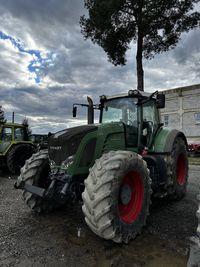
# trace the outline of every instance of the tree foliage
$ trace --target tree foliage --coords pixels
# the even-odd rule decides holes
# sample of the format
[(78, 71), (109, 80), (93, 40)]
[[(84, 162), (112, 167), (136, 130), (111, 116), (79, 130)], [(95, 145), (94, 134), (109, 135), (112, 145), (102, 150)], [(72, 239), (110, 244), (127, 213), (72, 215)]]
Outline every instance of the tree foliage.
[(142, 58), (150, 59), (154, 57), (155, 55), (175, 47), (180, 39), (182, 33), (194, 28), (200, 26), (200, 14), (198, 11), (194, 11), (195, 4), (199, 4), (200, 0), (84, 0), (85, 6), (89, 13), (89, 17), (83, 16), (81, 17), (80, 22), (83, 34), (86, 39), (89, 38), (95, 43), (101, 46), (107, 54), (109, 61), (116, 65), (126, 65), (126, 51), (131, 47), (131, 41), (137, 44), (137, 53), (136, 57), (137, 65), (138, 89), (143, 90), (143, 73)]
[(4, 114), (4, 111), (1, 105), (0, 107), (0, 122), (3, 123), (1, 122), (5, 123), (6, 122)]
[(29, 125), (28, 119), (26, 117), (22, 120), (22, 124), (25, 128), (26, 127), (28, 135), (29, 135), (33, 132), (32, 131)]

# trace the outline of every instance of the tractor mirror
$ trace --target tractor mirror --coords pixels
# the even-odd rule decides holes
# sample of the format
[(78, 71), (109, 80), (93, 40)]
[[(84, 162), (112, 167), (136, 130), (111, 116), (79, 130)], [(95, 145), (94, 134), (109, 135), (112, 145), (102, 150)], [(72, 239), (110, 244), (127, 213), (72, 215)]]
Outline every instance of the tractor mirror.
[(73, 111), (72, 111), (74, 119), (76, 117), (77, 113), (77, 107), (73, 106)]
[(165, 95), (161, 93), (160, 95), (158, 92), (156, 100), (156, 106), (158, 109), (163, 108), (165, 108)]

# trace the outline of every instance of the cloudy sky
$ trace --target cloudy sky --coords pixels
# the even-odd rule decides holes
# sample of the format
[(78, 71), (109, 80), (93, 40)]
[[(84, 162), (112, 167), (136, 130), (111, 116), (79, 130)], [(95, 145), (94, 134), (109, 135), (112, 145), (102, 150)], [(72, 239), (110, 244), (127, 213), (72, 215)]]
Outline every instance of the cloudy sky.
[[(83, 0), (0, 0), (0, 103), (3, 107), (7, 120), (11, 119), (12, 110), (16, 115), (16, 120), (20, 122), (25, 114), (34, 133), (46, 133), (50, 131), (54, 132), (64, 128), (83, 123), (85, 114), (81, 112), (77, 118), (73, 119), (71, 113), (73, 102), (85, 103), (87, 94), (92, 97), (97, 103), (101, 94), (115, 94), (127, 91), (132, 88), (136, 88), (135, 53), (135, 48), (133, 44), (127, 54), (127, 65), (122, 67), (115, 67), (109, 63), (103, 50), (89, 41), (85, 41), (80, 32), (79, 21), (80, 15), (86, 13), (83, 6)], [(145, 91), (163, 90), (200, 83), (200, 30), (194, 30), (187, 34), (184, 34), (176, 49), (155, 57), (152, 61), (144, 61), (145, 79)]]

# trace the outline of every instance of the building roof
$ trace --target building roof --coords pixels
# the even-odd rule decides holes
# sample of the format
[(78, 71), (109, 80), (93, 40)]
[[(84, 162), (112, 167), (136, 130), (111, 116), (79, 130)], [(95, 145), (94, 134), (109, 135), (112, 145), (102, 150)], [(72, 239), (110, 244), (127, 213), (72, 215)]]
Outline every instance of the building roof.
[(196, 84), (194, 85), (188, 86), (175, 88), (171, 89), (163, 90), (161, 91), (166, 94), (171, 93), (177, 93), (189, 91), (199, 89), (200, 91), (200, 84)]

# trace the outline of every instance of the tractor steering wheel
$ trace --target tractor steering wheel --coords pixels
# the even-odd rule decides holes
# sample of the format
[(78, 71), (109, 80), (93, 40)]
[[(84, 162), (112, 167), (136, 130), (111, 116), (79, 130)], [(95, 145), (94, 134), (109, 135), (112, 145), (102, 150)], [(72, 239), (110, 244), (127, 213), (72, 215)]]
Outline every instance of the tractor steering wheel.
[(137, 120), (132, 120), (134, 121), (128, 120), (127, 123), (127, 125), (137, 127)]

